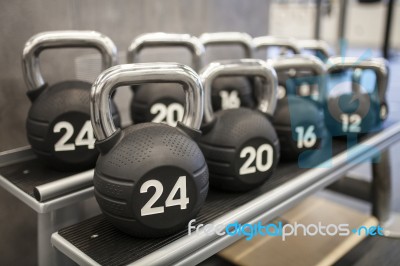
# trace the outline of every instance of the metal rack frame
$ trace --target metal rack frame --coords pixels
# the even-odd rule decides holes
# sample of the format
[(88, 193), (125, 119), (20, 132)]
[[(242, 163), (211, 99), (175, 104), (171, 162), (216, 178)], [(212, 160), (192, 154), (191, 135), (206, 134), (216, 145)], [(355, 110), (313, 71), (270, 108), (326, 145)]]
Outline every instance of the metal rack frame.
[[(94, 198), (92, 182), (93, 174), (93, 170), (90, 170), (70, 176), (45, 184), (46, 185), (52, 187), (53, 197), (39, 201), (21, 189), (15, 184), (11, 182), (5, 177), (0, 174), (0, 186), (36, 212), (38, 224), (37, 226), (38, 238), (38, 265), (54, 265), (61, 261), (65, 261), (65, 257), (59, 256), (52, 246), (50, 240), (52, 233), (65, 226), (72, 224), (96, 214), (100, 213), (98, 206), (87, 199)], [(36, 157), (29, 146), (20, 148), (0, 153), (0, 167), (15, 164), (34, 159)], [(73, 192), (66, 193), (68, 190)]]

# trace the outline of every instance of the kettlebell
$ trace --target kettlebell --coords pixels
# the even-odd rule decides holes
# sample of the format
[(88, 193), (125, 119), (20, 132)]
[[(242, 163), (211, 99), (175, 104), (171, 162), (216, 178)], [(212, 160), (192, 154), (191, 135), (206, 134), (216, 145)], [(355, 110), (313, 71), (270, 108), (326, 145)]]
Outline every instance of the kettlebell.
[[(110, 68), (102, 73), (93, 85), (91, 93), (91, 113), (92, 123), (97, 141), (96, 145), (100, 153), (95, 169), (94, 178), (95, 196), (100, 207), (107, 219), (119, 229), (133, 236), (142, 237), (158, 237), (171, 234), (185, 227), (189, 221), (195, 216), (205, 201), (208, 190), (208, 168), (203, 155), (193, 138), (198, 138), (200, 134), (199, 128), (202, 122), (204, 95), (200, 78), (195, 71), (188, 67), (177, 63), (142, 63), (121, 65)], [(182, 121), (174, 127), (161, 123), (152, 122), (133, 125), (122, 130), (115, 127), (112, 120), (108, 99), (115, 88), (122, 86), (131, 86), (150, 82), (155, 83), (163, 82), (180, 84), (183, 88), (186, 100)]]
[[(205, 92), (205, 118), (202, 128), (203, 134), (198, 141), (200, 147), (206, 159), (210, 173), (210, 184), (217, 188), (229, 191), (247, 191), (260, 185), (270, 178), (276, 167), (279, 159), (280, 149), (276, 133), (269, 119), (275, 110), (277, 81), (275, 70), (264, 61), (256, 59), (241, 59), (215, 62), (211, 63), (200, 72)], [(211, 102), (212, 88), (211, 83), (220, 76), (245, 76), (260, 77), (262, 83), (256, 109), (243, 108), (220, 110), (214, 113)]]
[[(255, 51), (266, 50), (267, 56), (269, 48), (280, 48), (280, 52), (279, 57), (288, 57), (288, 50), (295, 55), (297, 54), (301, 54), (301, 51), (294, 39), (290, 38), (279, 37), (271, 36), (261, 36), (253, 39), (254, 47), (255, 47)], [(278, 99), (281, 99), (286, 96), (287, 93), (284, 86), (278, 86)], [(257, 87), (259, 85), (254, 85)], [(256, 82), (257, 84), (257, 79)]]
[[(323, 107), (324, 100), (326, 93), (326, 68), (322, 61), (315, 56), (299, 55), (294, 55), (293, 57), (273, 59), (272, 64), (278, 75), (279, 86), (282, 86), (289, 94), (285, 97), (278, 100), (274, 116), (274, 126), (279, 138), (281, 149), (281, 158), (284, 160), (297, 160), (300, 154), (306, 151), (311, 151), (319, 148), (321, 144), (321, 139), (326, 133), (326, 129), (324, 124)], [(319, 91), (316, 99), (298, 96), (296, 92), (300, 86), (304, 86), (305, 83)]]
[[(162, 84), (145, 84), (138, 86), (132, 88), (134, 92), (134, 97), (131, 106), (131, 117), (134, 123), (153, 122), (162, 122), (174, 127), (184, 114), (183, 105), (185, 101), (184, 96), (180, 87), (172, 83), (164, 83)], [(127, 63), (137, 63), (139, 53), (146, 47), (183, 47), (188, 49), (192, 55), (192, 65), (197, 72), (202, 65), (204, 51), (204, 47), (197, 38), (188, 34), (159, 33), (149, 33), (141, 35), (133, 40), (128, 50), (127, 59)]]
[(331, 50), (327, 42), (326, 42), (322, 40), (308, 39), (310, 40), (298, 40), (297, 43), (300, 48), (302, 52), (310, 52), (321, 60), (321, 61), (326, 62), (327, 60), (330, 56), (330, 50)]
[[(110, 38), (100, 33), (93, 31), (51, 31), (37, 34), (30, 38), (23, 49), (22, 62), (24, 78), (28, 88), (28, 96), (32, 103), (27, 117), (26, 126), (28, 140), (38, 158), (54, 169), (65, 171), (78, 171), (94, 167), (99, 152), (95, 149), (95, 140), (90, 120), (90, 108), (89, 103), (91, 83), (77, 80), (71, 81), (65, 81), (49, 86), (43, 79), (39, 65), (39, 55), (43, 50), (57, 48), (94, 48), (102, 54), (102, 68), (105, 69), (117, 64), (117, 48)], [(116, 108), (113, 104), (113, 117), (119, 125), (119, 116)]]
[[(362, 60), (358, 58), (346, 57), (331, 57), (329, 60), (330, 64), (327, 70), (329, 75), (329, 93), (327, 96), (327, 103), (325, 106), (325, 115), (327, 128), (333, 136), (355, 136), (380, 129), (382, 122), (388, 117), (388, 108), (386, 98), (389, 70), (387, 61), (382, 58), (378, 58)], [(372, 70), (376, 77), (376, 81), (371, 91), (367, 91), (361, 84), (361, 76), (368, 70)], [(344, 75), (342, 71), (348, 71), (353, 71)]]
[[(222, 110), (241, 107), (240, 106), (253, 108), (255, 105), (255, 97), (252, 88), (254, 85), (252, 80), (247, 77), (220, 77), (216, 79), (212, 85), (212, 100), (213, 110)], [(199, 38), (202, 43), (206, 48), (210, 46), (233, 45), (237, 45), (244, 49), (245, 58), (252, 58), (253, 56), (254, 48), (251, 36), (246, 33), (238, 32), (216, 32), (214, 33), (203, 33)]]

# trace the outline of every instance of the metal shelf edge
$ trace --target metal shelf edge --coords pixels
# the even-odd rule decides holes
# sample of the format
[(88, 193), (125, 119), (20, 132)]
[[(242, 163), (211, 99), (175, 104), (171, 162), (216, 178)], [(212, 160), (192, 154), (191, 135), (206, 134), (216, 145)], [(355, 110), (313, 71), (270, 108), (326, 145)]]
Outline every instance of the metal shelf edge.
[(80, 265), (100, 266), (100, 264), (99, 264), (93, 260), (88, 256), (62, 237), (56, 232), (57, 233), (53, 233), (51, 237), (51, 244), (75, 262)]
[(20, 189), (8, 180), (2, 176), (0, 174), (0, 186), (2, 187), (17, 198), (23, 202), (31, 208), (37, 212), (40, 213), (40, 204), (37, 200), (26, 193), (22, 190)]
[(75, 203), (78, 203), (87, 199), (94, 197), (94, 188), (95, 187), (91, 186), (84, 189), (56, 198), (46, 202), (40, 203), (39, 213), (47, 213), (54, 210), (59, 209), (63, 207), (71, 205)]
[(31, 159), (35, 158), (35, 155), (32, 150), (30, 146), (25, 146), (23, 147), (22, 147), (2, 152), (0, 152), (0, 167), (1, 167), (15, 163), (22, 161)]
[(76, 191), (72, 193), (55, 198), (45, 202), (40, 202), (23, 191), (2, 176), (0, 174), (0, 185), (6, 190), (31, 208), (38, 213), (47, 213), (56, 209), (75, 203), (79, 202), (83, 200), (88, 199), (94, 196), (94, 187), (92, 186), (86, 188), (81, 190)]

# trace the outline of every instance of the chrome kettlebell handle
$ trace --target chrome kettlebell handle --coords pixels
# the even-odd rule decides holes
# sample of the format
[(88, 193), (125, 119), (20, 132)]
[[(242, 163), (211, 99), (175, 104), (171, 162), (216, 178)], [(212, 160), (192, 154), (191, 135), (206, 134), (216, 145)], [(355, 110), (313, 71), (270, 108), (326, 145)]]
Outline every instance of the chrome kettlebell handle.
[(362, 59), (355, 57), (330, 57), (328, 61), (328, 66), (327, 70), (328, 74), (334, 72), (338, 70), (353, 69), (358, 69), (365, 70), (369, 69), (374, 71), (377, 75), (378, 93), (379, 98), (382, 102), (384, 100), (388, 84), (389, 68), (387, 59), (381, 58)]
[(308, 71), (312, 71), (314, 74), (318, 76), (320, 80), (318, 85), (319, 93), (318, 102), (322, 103), (326, 98), (327, 94), (327, 90), (326, 77), (327, 69), (324, 63), (320, 59), (315, 56), (309, 55), (294, 55), (291, 57), (283, 57), (271, 60), (270, 60), (273, 67), (277, 72), (294, 69), (294, 70), (299, 71), (304, 70)]
[(235, 44), (240, 45), (243, 49), (245, 53), (245, 58), (252, 58), (254, 51), (253, 39), (249, 34), (241, 32), (216, 32), (214, 33), (203, 33), (199, 38), (203, 45), (206, 47), (209, 45), (230, 45)]
[(295, 40), (291, 38), (286, 38), (271, 36), (260, 36), (262, 37), (257, 37), (253, 39), (253, 42), (256, 50), (258, 50), (265, 49), (271, 47), (281, 47), (286, 48), (290, 50), (295, 54), (299, 54), (301, 53), (301, 49), (297, 45)]
[(110, 109), (109, 100), (113, 92), (117, 87), (139, 85), (145, 83), (176, 83), (181, 84), (185, 93), (185, 103), (182, 124), (192, 129), (199, 130), (202, 121), (204, 97), (203, 88), (200, 78), (194, 70), (187, 66), (176, 63), (142, 63), (138, 64), (127, 64), (114, 66), (102, 72), (93, 84), (91, 91), (90, 100), (91, 120), (95, 135), (97, 140), (100, 141), (110, 137), (117, 131), (114, 124)]
[(57, 48), (95, 48), (102, 54), (102, 70), (106, 69), (117, 64), (117, 48), (113, 41), (108, 37), (96, 31), (70, 31), (50, 31), (37, 34), (32, 37), (27, 41), (23, 50), (22, 59), (23, 72), (25, 81), (29, 90), (33, 90), (42, 87), (45, 83), (40, 70), (39, 61), (39, 55), (43, 50)]
[(171, 47), (180, 46), (185, 47), (191, 51), (192, 57), (192, 66), (194, 70), (199, 71), (203, 64), (203, 57), (205, 50), (204, 46), (197, 37), (187, 34), (164, 33), (160, 32), (150, 33), (140, 35), (132, 41), (128, 49), (127, 56), (127, 62), (132, 63), (137, 63), (138, 59), (138, 55), (143, 48), (148, 47)]
[(322, 40), (308, 39), (310, 40), (298, 40), (297, 43), (300, 49), (308, 50), (312, 50), (321, 52), (324, 56), (324, 57), (329, 58), (330, 54), (330, 48), (327, 42), (326, 42)]
[(211, 63), (201, 71), (201, 78), (205, 92), (205, 110), (204, 119), (207, 124), (214, 119), (214, 114), (211, 102), (212, 95), (211, 91), (213, 82), (217, 77), (224, 76), (248, 76), (259, 77), (263, 80), (262, 84), (263, 86), (258, 97), (257, 109), (264, 113), (272, 116), (275, 110), (277, 102), (277, 76), (275, 71), (270, 64), (262, 60), (256, 59), (239, 59), (235, 60), (231, 60), (219, 61)]

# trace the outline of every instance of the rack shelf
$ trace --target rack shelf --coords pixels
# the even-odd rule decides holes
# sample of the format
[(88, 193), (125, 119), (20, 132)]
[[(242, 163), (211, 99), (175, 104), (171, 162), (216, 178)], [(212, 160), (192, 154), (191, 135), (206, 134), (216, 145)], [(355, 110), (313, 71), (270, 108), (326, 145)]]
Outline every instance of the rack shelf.
[[(363, 137), (358, 145), (348, 148), (345, 140), (336, 140), (325, 142), (323, 152), (317, 152), (307, 160), (302, 161), (302, 166), (318, 166), (311, 168), (301, 168), (298, 163), (281, 163), (273, 177), (260, 187), (244, 194), (226, 193), (219, 191), (210, 190), (205, 204), (196, 219), (196, 224), (203, 223), (226, 224), (234, 222), (244, 223), (267, 222), (275, 218), (306, 197), (328, 186), (342, 177), (359, 163), (375, 158), (389, 147), (400, 140), (400, 122), (387, 122), (384, 130)], [(52, 235), (52, 243), (60, 251), (79, 264), (92, 265), (168, 265), (173, 264), (184, 265), (198, 263), (238, 240), (237, 236), (224, 236), (201, 234), (194, 232), (188, 235), (187, 228), (174, 235), (165, 238), (151, 239), (137, 239), (122, 233), (113, 227), (101, 214), (100, 215), (60, 230)], [(387, 176), (376, 176), (377, 179), (388, 178)]]

